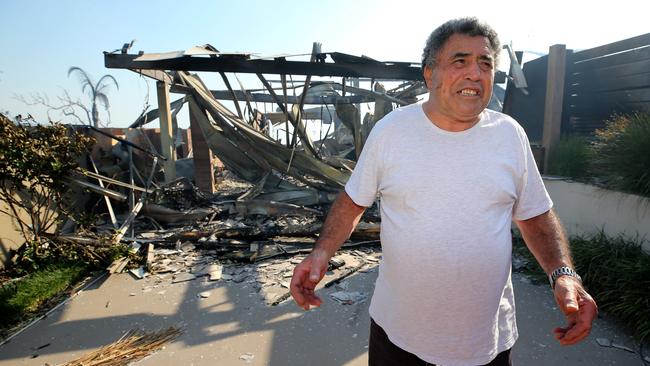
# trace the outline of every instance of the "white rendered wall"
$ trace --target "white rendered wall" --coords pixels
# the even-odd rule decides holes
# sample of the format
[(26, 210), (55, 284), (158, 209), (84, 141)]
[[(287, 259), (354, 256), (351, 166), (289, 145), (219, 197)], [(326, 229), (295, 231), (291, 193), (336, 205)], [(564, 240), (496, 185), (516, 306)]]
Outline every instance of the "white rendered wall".
[(609, 236), (614, 237), (620, 235), (630, 238), (645, 239), (644, 249), (650, 253), (650, 199), (634, 195), (611, 191), (580, 183), (566, 181), (550, 177), (544, 177), (544, 183), (554, 203), (554, 208), (564, 225), (568, 235), (580, 235), (597, 233), (602, 229)]

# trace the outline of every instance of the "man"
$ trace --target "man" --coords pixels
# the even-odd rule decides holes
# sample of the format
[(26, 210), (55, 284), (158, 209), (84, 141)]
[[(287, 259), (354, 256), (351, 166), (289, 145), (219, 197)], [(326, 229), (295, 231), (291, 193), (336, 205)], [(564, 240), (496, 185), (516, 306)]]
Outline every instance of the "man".
[(383, 257), (370, 307), (371, 322), (369, 361), (371, 365), (510, 365), (510, 351), (517, 338), (514, 297), (511, 280), (511, 221), (515, 221), (531, 251), (551, 278), (555, 298), (569, 325), (554, 330), (554, 335), (562, 345), (574, 344), (587, 336), (597, 312), (596, 303), (583, 288), (579, 276), (575, 273), (561, 224), (551, 209), (552, 204), (538, 172), (524, 131), (511, 117), (485, 109), (491, 97), (494, 72), (500, 47), (495, 30), (473, 18), (451, 20), (437, 28), (428, 39), (423, 56), (423, 72), (429, 93), (428, 101), (398, 109), (379, 122), (371, 132), (355, 170), (345, 188), (332, 206), (315, 247), (309, 256), (295, 268), (290, 290), (297, 304), (306, 310), (323, 302), (313, 291), (326, 272), (328, 261), (350, 235), (364, 210), (379, 195), (381, 202), (381, 237)]

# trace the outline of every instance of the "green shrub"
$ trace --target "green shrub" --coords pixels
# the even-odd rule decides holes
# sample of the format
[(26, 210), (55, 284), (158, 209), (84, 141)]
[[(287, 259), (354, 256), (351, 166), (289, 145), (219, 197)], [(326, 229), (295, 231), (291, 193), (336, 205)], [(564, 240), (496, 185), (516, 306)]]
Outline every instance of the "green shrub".
[(641, 243), (620, 237), (610, 238), (601, 233), (590, 237), (577, 237), (571, 239), (571, 248), (577, 271), (582, 274), (584, 282), (590, 293), (596, 300), (600, 308), (609, 312), (626, 324), (642, 339), (650, 337), (650, 256), (643, 251)]
[(42, 237), (61, 220), (66, 216), (76, 217), (66, 194), (69, 190), (66, 183), (78, 165), (77, 160), (93, 144), (93, 139), (80, 133), (71, 131), (68, 127), (55, 123), (47, 125), (30, 125), (20, 122), (15, 122), (0, 114), (0, 201), (6, 205), (0, 206), (0, 212), (12, 218), (14, 223), (26, 242), (40, 242)]
[(591, 157), (591, 150), (588, 143), (584, 137), (576, 135), (564, 135), (551, 152), (548, 163), (547, 174), (576, 178), (586, 177)]
[(619, 189), (644, 196), (650, 197), (650, 113), (640, 112), (630, 115), (614, 116), (606, 128), (596, 131), (593, 146), (594, 156), (592, 167), (594, 175), (601, 176), (606, 179), (606, 184), (615, 189)]

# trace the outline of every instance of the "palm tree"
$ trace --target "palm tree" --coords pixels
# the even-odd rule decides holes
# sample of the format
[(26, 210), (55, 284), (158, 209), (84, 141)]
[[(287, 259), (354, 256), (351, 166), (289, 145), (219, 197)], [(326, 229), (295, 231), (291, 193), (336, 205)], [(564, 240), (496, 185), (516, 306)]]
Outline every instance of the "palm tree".
[(113, 76), (107, 74), (102, 76), (97, 83), (94, 84), (92, 80), (84, 70), (78, 67), (71, 67), (68, 71), (68, 77), (75, 72), (79, 75), (79, 79), (82, 86), (82, 92), (87, 93), (92, 103), (91, 113), (84, 107), (91, 123), (92, 123), (94, 127), (100, 127), (99, 106), (101, 104), (108, 114), (108, 120), (110, 121), (109, 101), (106, 93), (112, 82), (119, 91), (119, 86), (116, 80)]

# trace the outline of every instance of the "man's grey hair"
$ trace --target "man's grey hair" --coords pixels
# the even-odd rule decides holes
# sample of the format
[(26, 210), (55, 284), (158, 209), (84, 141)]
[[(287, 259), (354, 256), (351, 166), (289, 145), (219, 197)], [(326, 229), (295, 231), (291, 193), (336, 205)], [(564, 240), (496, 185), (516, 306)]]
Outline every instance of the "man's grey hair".
[(498, 65), (498, 58), (501, 47), (497, 32), (490, 26), (474, 17), (467, 17), (450, 20), (441, 25), (432, 32), (428, 38), (422, 54), (422, 69), (424, 72), (424, 67), (428, 66), (432, 68), (436, 66), (438, 54), (450, 37), (455, 34), (462, 34), (472, 36), (483, 36), (487, 38), (494, 58), (494, 65)]

